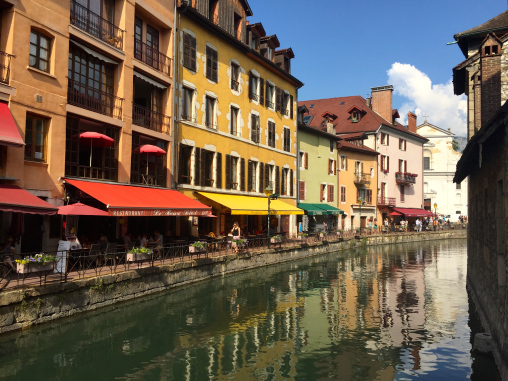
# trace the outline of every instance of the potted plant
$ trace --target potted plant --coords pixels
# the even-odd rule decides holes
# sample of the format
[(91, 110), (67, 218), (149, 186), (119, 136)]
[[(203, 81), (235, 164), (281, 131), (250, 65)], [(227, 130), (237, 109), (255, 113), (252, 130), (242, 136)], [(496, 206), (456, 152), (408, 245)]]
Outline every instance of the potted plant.
[(280, 235), (276, 235), (270, 238), (272, 244), (273, 243), (280, 243), (282, 242), (282, 238), (284, 238)]
[(17, 264), (17, 271), (21, 274), (25, 274), (33, 272), (46, 271), (51, 271), (54, 269), (55, 265), (58, 260), (55, 256), (49, 255), (45, 255), (44, 253), (40, 253), (33, 256), (28, 256), (22, 259), (16, 259), (15, 261)]
[(301, 232), (303, 233), (298, 233), (298, 239), (301, 240), (306, 239), (308, 236), (308, 234), (306, 233)]
[(205, 242), (197, 241), (195, 242), (189, 246), (189, 252), (192, 253), (196, 253), (203, 252), (207, 249), (206, 248), (207, 243)]
[(237, 248), (239, 249), (245, 247), (247, 240), (242, 238), (238, 238), (240, 239), (233, 239), (232, 242), (232, 248)]
[(126, 258), (127, 262), (134, 262), (146, 260), (150, 259), (152, 254), (153, 254), (153, 250), (152, 250), (148, 248), (133, 248), (128, 251)]

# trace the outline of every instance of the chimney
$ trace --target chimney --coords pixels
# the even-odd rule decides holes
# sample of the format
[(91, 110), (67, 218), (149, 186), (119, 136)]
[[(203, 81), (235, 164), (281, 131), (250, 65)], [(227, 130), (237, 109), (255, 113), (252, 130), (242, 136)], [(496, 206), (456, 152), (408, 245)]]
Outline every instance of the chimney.
[(371, 108), (371, 97), (367, 96), (366, 100), (366, 104), (368, 108)]
[(372, 103), (371, 108), (387, 121), (387, 122), (392, 123), (392, 96), (393, 88), (392, 84), (387, 86), (375, 87), (371, 88), (372, 96)]
[(497, 111), (501, 104), (501, 58), (502, 42), (493, 34), (489, 34), (480, 47), (480, 60), (481, 104), (481, 124), (483, 127)]
[(334, 134), (335, 136), (335, 131), (333, 125), (334, 124), (329, 121), (328, 121), (326, 125), (327, 125), (327, 133)]
[(408, 112), (407, 117), (408, 115), (408, 129), (410, 132), (417, 133), (417, 118), (416, 114), (412, 113), (413, 112)]

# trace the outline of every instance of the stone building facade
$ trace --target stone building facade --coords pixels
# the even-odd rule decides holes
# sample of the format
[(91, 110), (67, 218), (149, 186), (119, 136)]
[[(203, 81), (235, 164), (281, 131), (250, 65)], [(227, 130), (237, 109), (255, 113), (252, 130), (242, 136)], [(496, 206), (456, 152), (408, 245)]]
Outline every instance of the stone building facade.
[(456, 95), (464, 93), (468, 96), (468, 135), (469, 141), (457, 166), (454, 182), (460, 184), (469, 176), (468, 199), (469, 215), (468, 238), (468, 288), (480, 315), (485, 329), (492, 337), (492, 350), (503, 379), (508, 379), (508, 289), (507, 285), (508, 265), (507, 243), (508, 231), (507, 223), (508, 211), (508, 93), (508, 68), (507, 64), (508, 48), (506, 32), (508, 32), (508, 11), (476, 27), (454, 36), (467, 59), (454, 68), (454, 86)]

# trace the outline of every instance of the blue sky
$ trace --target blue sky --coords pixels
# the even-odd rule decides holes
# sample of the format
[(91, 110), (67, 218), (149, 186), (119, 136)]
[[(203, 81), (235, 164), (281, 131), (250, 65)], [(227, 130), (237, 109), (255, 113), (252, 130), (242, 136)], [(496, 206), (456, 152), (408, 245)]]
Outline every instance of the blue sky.
[(483, 23), (508, 9), (507, 0), (368, 0), (362, 1), (320, 0), (248, 0), (254, 14), (249, 22), (262, 22), (267, 34), (277, 34), (282, 48), (292, 47), (295, 55), (292, 65), (292, 74), (306, 84), (299, 92), (299, 100), (319, 99), (340, 96), (359, 95), (366, 97), (372, 87), (393, 84), (395, 89), (393, 107), (398, 108), (401, 115), (406, 115), (408, 111), (417, 111), (419, 125), (424, 121), (423, 115), (428, 115), (428, 121), (443, 128), (450, 128), (458, 135), (465, 135), (465, 97), (454, 97), (451, 84), (452, 68), (465, 59), (457, 45), (445, 45), (454, 40), (453, 35)]

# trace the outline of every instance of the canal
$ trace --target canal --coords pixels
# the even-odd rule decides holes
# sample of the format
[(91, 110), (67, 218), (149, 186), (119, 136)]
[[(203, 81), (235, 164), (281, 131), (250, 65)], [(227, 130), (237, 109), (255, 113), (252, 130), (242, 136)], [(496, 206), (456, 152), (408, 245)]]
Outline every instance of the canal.
[(150, 380), (274, 380), (285, 379), (308, 380), (410, 380), (415, 378), (433, 380), (495, 380), (499, 377), (491, 360), (485, 356), (471, 356), (471, 334), (480, 327), (466, 292), (466, 241), (456, 239), (417, 244), (387, 245), (341, 252), (244, 272), (191, 285), (132, 302), (0, 336), (0, 379), (19, 380), (111, 380), (115, 379)]

